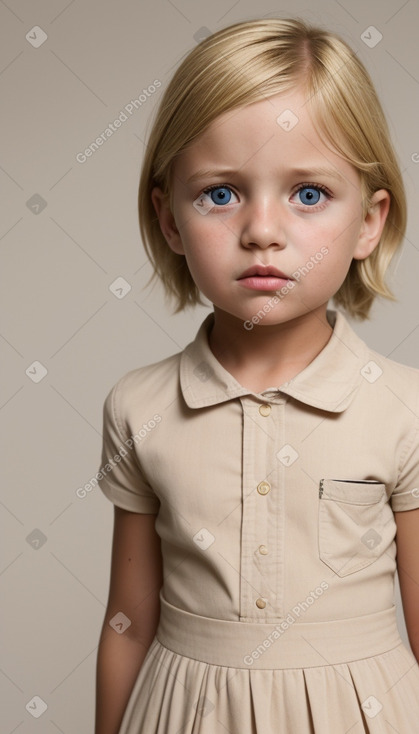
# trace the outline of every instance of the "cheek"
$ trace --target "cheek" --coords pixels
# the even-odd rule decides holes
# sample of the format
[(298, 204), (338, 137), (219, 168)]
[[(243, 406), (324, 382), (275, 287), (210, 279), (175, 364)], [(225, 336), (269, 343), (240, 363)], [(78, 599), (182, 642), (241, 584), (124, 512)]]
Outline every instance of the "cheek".
[(199, 222), (190, 222), (180, 230), (185, 257), (187, 263), (192, 276), (197, 285), (199, 286), (207, 281), (209, 273), (214, 270), (214, 265), (220, 262), (221, 256), (217, 250), (221, 251), (222, 249), (214, 238), (205, 231), (205, 227)]
[(226, 245), (226, 240), (232, 238), (232, 230), (227, 227), (216, 215), (209, 214), (205, 215), (196, 214), (189, 217), (184, 226), (178, 229), (186, 252), (191, 256), (192, 251), (194, 260), (211, 262), (211, 259), (221, 257), (226, 254), (227, 250)]
[(320, 263), (314, 267), (316, 282), (313, 286), (318, 289), (332, 297), (338, 290), (344, 281), (349, 270), (352, 259), (351, 254), (346, 250), (341, 248), (336, 242), (332, 243), (327, 246), (328, 252)]
[(347, 211), (340, 216), (336, 215), (315, 221), (306, 220), (295, 233), (294, 243), (299, 251), (308, 257), (318, 255), (325, 246), (328, 250), (327, 260), (329, 268), (339, 270), (350, 265), (354, 249), (358, 239), (360, 223), (358, 217), (348, 217)]
[(361, 206), (354, 203), (353, 204), (335, 208), (334, 216), (330, 220), (328, 228), (330, 241), (332, 241), (343, 248), (347, 248), (356, 242), (359, 234), (362, 221), (362, 213)]

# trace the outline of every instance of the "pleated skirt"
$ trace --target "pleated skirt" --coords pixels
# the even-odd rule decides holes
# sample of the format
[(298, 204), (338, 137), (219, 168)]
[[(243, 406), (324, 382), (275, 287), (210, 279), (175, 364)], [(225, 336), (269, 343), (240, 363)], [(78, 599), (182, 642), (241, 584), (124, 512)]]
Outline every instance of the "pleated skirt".
[(365, 734), (419, 734), (419, 665), (401, 639), (397, 627), (395, 606), (377, 613), (324, 622), (267, 624), (236, 622), (199, 616), (174, 607), (161, 596), (161, 612), (159, 625), (131, 693), (118, 734)]

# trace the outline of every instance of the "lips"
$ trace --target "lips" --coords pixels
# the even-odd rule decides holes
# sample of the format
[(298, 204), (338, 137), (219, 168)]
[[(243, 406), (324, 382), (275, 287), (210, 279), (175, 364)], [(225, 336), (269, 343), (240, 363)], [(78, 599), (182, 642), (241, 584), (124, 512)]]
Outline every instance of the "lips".
[(266, 266), (262, 265), (254, 265), (246, 270), (239, 276), (238, 280), (253, 276), (257, 276), (261, 277), (268, 276), (275, 277), (287, 280), (293, 280), (292, 278), (273, 266), (269, 265)]

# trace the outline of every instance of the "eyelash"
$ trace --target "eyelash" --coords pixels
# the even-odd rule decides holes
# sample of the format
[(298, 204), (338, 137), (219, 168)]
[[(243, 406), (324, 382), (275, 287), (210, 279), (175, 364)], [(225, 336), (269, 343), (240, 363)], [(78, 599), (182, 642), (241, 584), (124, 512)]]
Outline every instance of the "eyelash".
[[(305, 188), (314, 188), (319, 190), (326, 195), (329, 201), (333, 196), (327, 188), (321, 184), (317, 184), (310, 182), (305, 182), (300, 184), (295, 190), (292, 195), (297, 194), (301, 190)], [(213, 190), (221, 188), (225, 188), (229, 189), (233, 191), (232, 187), (229, 184), (221, 183), (212, 185), (203, 190), (202, 193), (208, 194)], [(320, 210), (324, 208), (326, 201), (321, 204), (312, 206), (300, 204), (305, 210), (312, 210), (316, 211)], [(223, 207), (218, 207), (219, 209), (226, 208), (227, 205)]]
[[(329, 190), (325, 186), (321, 184), (317, 184), (309, 182), (303, 183), (299, 185), (297, 189), (293, 193), (293, 195), (297, 193), (301, 190), (305, 188), (313, 188), (317, 189), (323, 193), (324, 193), (328, 200), (332, 199), (333, 197)], [(310, 207), (306, 205), (310, 210), (317, 207)], [(321, 204), (320, 207), (322, 208), (324, 204)]]

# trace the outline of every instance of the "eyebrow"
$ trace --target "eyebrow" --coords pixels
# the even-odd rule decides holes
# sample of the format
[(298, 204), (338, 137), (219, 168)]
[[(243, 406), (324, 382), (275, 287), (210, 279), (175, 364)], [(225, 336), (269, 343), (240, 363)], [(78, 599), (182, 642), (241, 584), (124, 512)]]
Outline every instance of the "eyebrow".
[(334, 178), (340, 181), (344, 181), (345, 177), (335, 168), (318, 167), (310, 167), (312, 168), (291, 169), (291, 174), (303, 177), (318, 176), (318, 175), (323, 176)]
[(234, 173), (234, 169), (200, 169), (187, 179), (186, 183), (190, 183), (203, 178), (224, 177)]
[[(333, 168), (319, 167), (309, 167), (305, 168), (298, 168), (290, 169), (289, 173), (294, 176), (297, 176), (303, 178), (309, 178), (313, 176), (324, 176), (336, 179), (340, 181), (346, 180), (344, 176), (338, 172), (338, 170)], [(191, 176), (186, 182), (187, 184), (203, 178), (211, 178), (218, 177), (223, 178), (237, 171), (234, 169), (200, 169)]]

